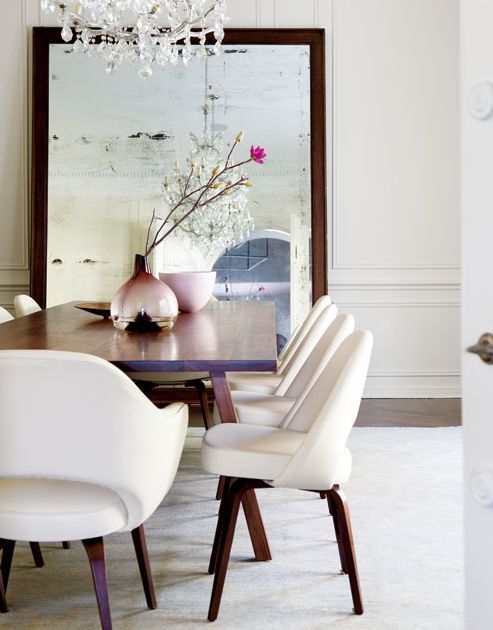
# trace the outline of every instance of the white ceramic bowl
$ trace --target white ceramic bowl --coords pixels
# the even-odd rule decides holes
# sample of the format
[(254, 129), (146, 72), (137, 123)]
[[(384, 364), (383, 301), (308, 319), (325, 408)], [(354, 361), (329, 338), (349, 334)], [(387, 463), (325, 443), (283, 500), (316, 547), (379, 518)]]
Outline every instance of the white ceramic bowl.
[(179, 310), (183, 312), (194, 312), (198, 311), (206, 305), (212, 295), (216, 276), (216, 271), (182, 271), (180, 272), (163, 272), (159, 273), (160, 280), (169, 286), (176, 296), (178, 303)]

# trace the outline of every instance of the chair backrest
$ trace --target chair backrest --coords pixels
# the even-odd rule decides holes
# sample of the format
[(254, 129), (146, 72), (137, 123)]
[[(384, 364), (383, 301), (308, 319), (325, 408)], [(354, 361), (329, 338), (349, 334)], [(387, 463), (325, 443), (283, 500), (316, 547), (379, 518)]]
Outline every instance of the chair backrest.
[(40, 350), (0, 350), (0, 478), (48, 478), (96, 484), (113, 490), (125, 504), (128, 513), (127, 530), (137, 527), (154, 511), (170, 487), (175, 476), (186, 433), (188, 408), (180, 402), (161, 410), (157, 409), (128, 377), (109, 363), (95, 356), (78, 353)]
[(0, 306), (0, 323), (3, 323), (14, 319), (12, 315), (4, 308)]
[(27, 295), (17, 295), (14, 299), (14, 306), (16, 317), (22, 317), (41, 310), (41, 308), (37, 302), (34, 299)]
[(322, 337), (330, 325), (335, 319), (337, 315), (337, 309), (336, 305), (330, 304), (319, 313), (317, 318), (310, 327), (306, 334), (294, 353), (283, 364), (283, 369), (277, 372), (281, 375), (281, 379), (275, 395), (284, 395), (312, 352), (318, 345)]
[(327, 294), (319, 298), (313, 306), (308, 314), (301, 324), (300, 323), (278, 357), (279, 367), (278, 372), (281, 373), (289, 363), (290, 359), (294, 354), (302, 343), (306, 335), (319, 316), (327, 307), (331, 305), (331, 299)]
[(368, 331), (355, 331), (344, 340), (309, 392), (293, 417), (285, 419), (282, 428), (307, 433), (304, 441), (280, 474), (271, 483), (275, 486), (290, 487), (303, 489), (326, 490), (337, 482), (336, 475), (344, 456), (347, 439), (357, 416), (366, 379), (373, 341), (372, 334)]
[[(293, 414), (322, 372), (343, 340), (354, 331), (355, 322), (353, 316), (349, 314), (340, 314), (326, 327), (322, 334), (291, 383), (287, 387), (283, 387), (287, 378), (283, 378), (276, 392), (277, 395), (284, 395), (288, 397), (297, 399), (295, 406), (289, 413)], [(327, 309), (312, 328), (313, 332), (323, 321), (324, 315), (330, 311)]]

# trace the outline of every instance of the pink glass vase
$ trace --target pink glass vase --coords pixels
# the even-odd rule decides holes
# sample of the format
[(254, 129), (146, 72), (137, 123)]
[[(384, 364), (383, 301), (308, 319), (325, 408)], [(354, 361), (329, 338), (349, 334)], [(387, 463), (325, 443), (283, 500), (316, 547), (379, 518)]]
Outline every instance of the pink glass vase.
[(134, 269), (132, 277), (118, 289), (111, 301), (111, 317), (116, 328), (123, 331), (134, 332), (158, 331), (171, 328), (174, 324), (178, 314), (178, 303), (173, 291), (163, 282), (154, 277), (149, 271), (147, 256), (136, 255)]

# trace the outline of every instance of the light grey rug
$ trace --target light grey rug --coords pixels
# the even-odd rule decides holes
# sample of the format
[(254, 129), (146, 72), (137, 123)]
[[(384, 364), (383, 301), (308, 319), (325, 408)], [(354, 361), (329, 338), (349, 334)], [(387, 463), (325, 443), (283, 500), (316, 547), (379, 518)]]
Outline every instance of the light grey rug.
[[(339, 563), (332, 523), (325, 503), (312, 494), (285, 490), (259, 490), (258, 495), (274, 559), (269, 563), (252, 563), (252, 552), (242, 516), (238, 527), (220, 613), (214, 627), (225, 629), (319, 629), (326, 628), (388, 630), (459, 630), (462, 626), (462, 551), (461, 428), (355, 428), (350, 440), (354, 463), (352, 480), (344, 487), (350, 503), (366, 613), (360, 617), (353, 616), (348, 577), (339, 574)], [(200, 469), (200, 430), (191, 428), (180, 470), (170, 495), (147, 524), (148, 543), (160, 609), (147, 611), (129, 534), (107, 537), (110, 595), (115, 629), (205, 628), (212, 578), (206, 574), (218, 507), (213, 498), (217, 480)], [(0, 627), (20, 629), (65, 628), (72, 630), (100, 628), (87, 561), (80, 544), (74, 542), (72, 550), (64, 550), (58, 545), (43, 545), (46, 567), (35, 569), (26, 544), (17, 546), (8, 593), (11, 612), (0, 616)]]

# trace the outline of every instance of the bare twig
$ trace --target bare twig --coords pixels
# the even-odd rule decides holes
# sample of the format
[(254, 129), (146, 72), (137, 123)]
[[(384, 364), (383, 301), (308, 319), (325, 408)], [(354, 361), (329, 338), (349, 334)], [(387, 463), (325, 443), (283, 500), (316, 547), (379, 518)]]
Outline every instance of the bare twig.
[(149, 239), (152, 226), (154, 222), (155, 218), (155, 208), (153, 208), (152, 217), (147, 230), (146, 243), (145, 249), (147, 253), (148, 247)]
[[(181, 191), (182, 196), (177, 202), (169, 211), (153, 238), (149, 245), (150, 233), (152, 224), (155, 219), (155, 212), (153, 209), (153, 214), (147, 234), (145, 256), (149, 255), (152, 250), (160, 244), (195, 211), (206, 206), (215, 200), (227, 194), (236, 187), (243, 185), (248, 181), (248, 177), (242, 176), (236, 181), (229, 183), (223, 188), (208, 198), (204, 198), (208, 191), (216, 190), (218, 184), (218, 180), (227, 172), (245, 165), (252, 161), (251, 157), (236, 164), (229, 163), (234, 150), (239, 141), (236, 138), (221, 169), (218, 165), (214, 170), (206, 183), (187, 193), (191, 181), (195, 167), (192, 162), (190, 172)], [(188, 200), (192, 206), (176, 221), (167, 229), (169, 223), (175, 214)], [(194, 199), (192, 199), (194, 195), (198, 196)]]

